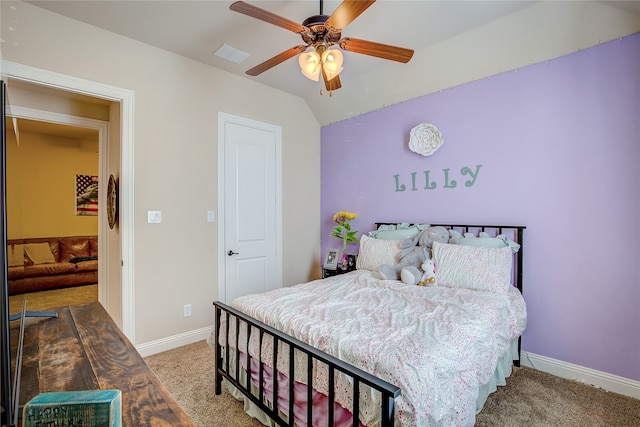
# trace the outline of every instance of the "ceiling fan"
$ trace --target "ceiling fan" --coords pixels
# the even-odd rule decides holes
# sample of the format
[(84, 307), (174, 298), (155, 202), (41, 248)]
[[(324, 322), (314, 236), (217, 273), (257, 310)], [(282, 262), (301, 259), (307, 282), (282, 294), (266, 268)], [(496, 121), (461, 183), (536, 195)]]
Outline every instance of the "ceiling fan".
[[(245, 72), (251, 76), (256, 76), (293, 57), (300, 54), (299, 61), (302, 73), (309, 78), (317, 81), (322, 73), (326, 89), (330, 92), (341, 87), (339, 74), (342, 70), (342, 50), (381, 58), (406, 63), (412, 58), (414, 50), (387, 45), (370, 41), (342, 36), (342, 30), (373, 4), (376, 0), (344, 0), (329, 17), (323, 14), (323, 0), (320, 0), (320, 14), (309, 17), (300, 24), (249, 4), (243, 1), (238, 1), (230, 5), (230, 10), (258, 19), (296, 33), (300, 34), (304, 43), (290, 48)], [(313, 52), (305, 53), (309, 47), (313, 48)], [(338, 48), (329, 49), (336, 44)]]

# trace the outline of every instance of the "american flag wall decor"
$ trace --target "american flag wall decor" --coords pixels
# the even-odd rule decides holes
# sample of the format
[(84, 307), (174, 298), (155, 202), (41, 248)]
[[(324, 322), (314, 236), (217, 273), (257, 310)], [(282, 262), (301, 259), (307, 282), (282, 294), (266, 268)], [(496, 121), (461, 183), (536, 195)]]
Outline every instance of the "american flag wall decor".
[(98, 176), (86, 175), (76, 175), (76, 188), (75, 192), (76, 196), (76, 216), (98, 216)]

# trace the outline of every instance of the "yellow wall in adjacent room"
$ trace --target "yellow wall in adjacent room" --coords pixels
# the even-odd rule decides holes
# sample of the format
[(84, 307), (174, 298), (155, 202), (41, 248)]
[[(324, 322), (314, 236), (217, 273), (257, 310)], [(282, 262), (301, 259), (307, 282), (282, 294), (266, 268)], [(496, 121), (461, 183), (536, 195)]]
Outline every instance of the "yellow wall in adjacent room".
[(98, 216), (75, 216), (75, 174), (98, 175), (99, 161), (99, 145), (97, 139), (93, 141), (32, 133), (19, 132), (19, 145), (15, 135), (7, 134), (6, 160), (7, 164), (7, 235), (8, 239), (39, 237), (50, 237), (98, 234)]

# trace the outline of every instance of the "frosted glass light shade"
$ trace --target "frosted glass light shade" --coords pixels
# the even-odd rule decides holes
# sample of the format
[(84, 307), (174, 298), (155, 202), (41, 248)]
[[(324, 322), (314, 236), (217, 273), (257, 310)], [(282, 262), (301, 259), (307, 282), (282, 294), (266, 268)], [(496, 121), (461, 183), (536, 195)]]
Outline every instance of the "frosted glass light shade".
[(338, 75), (343, 69), (342, 65), (343, 63), (343, 56), (342, 52), (338, 49), (331, 49), (323, 52), (322, 57), (322, 64), (328, 80), (330, 80)]
[(301, 72), (308, 78), (315, 81), (319, 81), (320, 65), (320, 56), (317, 52), (314, 51), (306, 53), (299, 54), (299, 64), (301, 68)]

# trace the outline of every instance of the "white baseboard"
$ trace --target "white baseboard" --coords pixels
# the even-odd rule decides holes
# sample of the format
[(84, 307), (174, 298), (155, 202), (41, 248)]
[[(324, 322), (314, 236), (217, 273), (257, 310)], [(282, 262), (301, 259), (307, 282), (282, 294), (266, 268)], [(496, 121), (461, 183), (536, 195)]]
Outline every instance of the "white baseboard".
[(136, 348), (143, 358), (151, 355), (169, 350), (196, 342), (204, 340), (208, 337), (213, 327), (205, 327), (191, 331), (138, 345), (137, 344)]
[(569, 363), (543, 356), (523, 351), (521, 355), (521, 364), (559, 377), (576, 381), (601, 388), (608, 391), (628, 396), (633, 398), (640, 399), (640, 382), (611, 374)]

